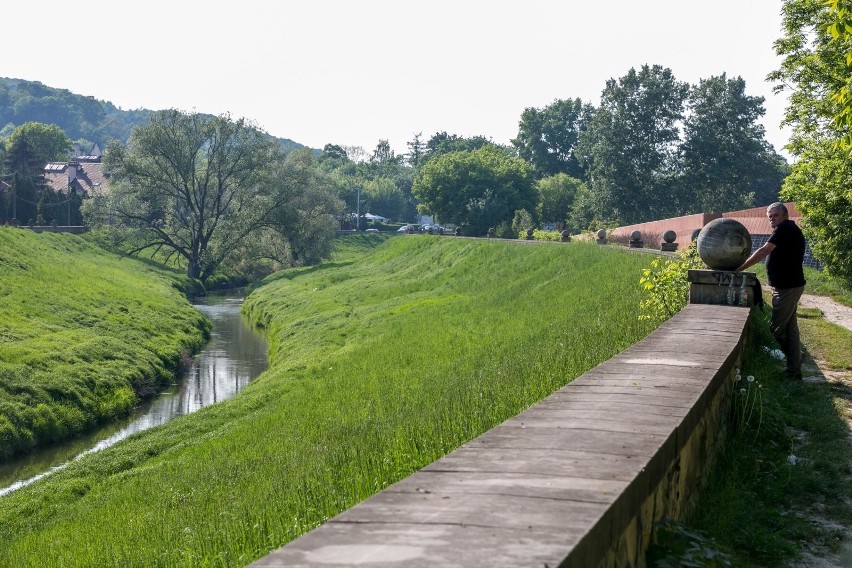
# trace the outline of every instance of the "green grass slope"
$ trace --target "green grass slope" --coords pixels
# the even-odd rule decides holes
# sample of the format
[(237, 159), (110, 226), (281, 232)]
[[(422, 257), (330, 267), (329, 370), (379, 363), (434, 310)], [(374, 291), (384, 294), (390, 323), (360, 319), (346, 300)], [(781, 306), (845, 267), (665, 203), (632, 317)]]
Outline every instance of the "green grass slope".
[(0, 566), (242, 566), (280, 546), (513, 415), (646, 335), (651, 329), (637, 318), (640, 271), (651, 258), (587, 244), (531, 244), (423, 236), (383, 238), (377, 235), (344, 240), (332, 263), (274, 274), (250, 295), (243, 310), (269, 331), (271, 367), (235, 398), (177, 419), (80, 460), (55, 474), (0, 499)]
[(128, 413), (137, 402), (137, 395), (150, 395), (173, 378), (183, 353), (198, 349), (209, 325), (176, 288), (180, 278), (137, 261), (109, 254), (78, 236), (47, 233), (39, 234), (12, 228), (0, 228), (0, 459), (48, 443), (66, 439), (95, 425)]

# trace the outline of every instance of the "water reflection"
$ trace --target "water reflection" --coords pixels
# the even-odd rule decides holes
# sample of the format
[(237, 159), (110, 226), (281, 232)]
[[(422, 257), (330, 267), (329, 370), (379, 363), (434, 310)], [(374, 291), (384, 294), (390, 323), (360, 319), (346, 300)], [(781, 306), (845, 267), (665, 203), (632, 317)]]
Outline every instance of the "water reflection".
[(60, 446), (46, 449), (5, 464), (0, 464), (0, 496), (31, 483), (65, 466), (69, 462), (86, 454), (104, 449), (133, 434), (162, 424), (177, 416), (194, 412), (204, 407), (232, 397), (245, 387), (249, 382), (267, 368), (266, 341), (251, 327), (240, 312), (243, 298), (238, 294), (215, 294), (193, 301), (194, 306), (207, 315), (212, 321), (211, 339), (193, 361), (192, 367), (176, 385), (156, 398), (142, 405), (127, 419), (110, 424), (92, 434), (78, 438)]

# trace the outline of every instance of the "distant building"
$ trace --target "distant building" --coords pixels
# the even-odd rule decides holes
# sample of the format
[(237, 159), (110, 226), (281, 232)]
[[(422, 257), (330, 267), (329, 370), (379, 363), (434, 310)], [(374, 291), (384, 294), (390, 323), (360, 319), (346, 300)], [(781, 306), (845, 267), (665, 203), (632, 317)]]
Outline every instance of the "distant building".
[(85, 162), (101, 162), (103, 154), (98, 144), (99, 143), (94, 143), (92, 147), (88, 150), (84, 150), (79, 144), (74, 143), (70, 152), (69, 153), (69, 157), (72, 161)]
[(104, 195), (107, 191), (108, 185), (107, 176), (104, 172), (103, 163), (99, 161), (52, 162), (45, 165), (44, 172), (46, 182), (56, 192), (62, 194), (68, 194), (70, 190), (85, 198), (89, 198), (99, 195)]

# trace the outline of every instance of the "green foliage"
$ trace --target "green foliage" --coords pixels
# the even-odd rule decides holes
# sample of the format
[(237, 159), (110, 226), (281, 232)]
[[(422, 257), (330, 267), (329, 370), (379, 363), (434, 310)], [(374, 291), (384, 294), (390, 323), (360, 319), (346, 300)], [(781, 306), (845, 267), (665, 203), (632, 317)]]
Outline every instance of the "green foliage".
[[(852, 519), (852, 511), (847, 498), (852, 490), (847, 459), (837, 459), (852, 452), (846, 421), (834, 401), (833, 385), (823, 382), (792, 382), (785, 378), (782, 365), (765, 352), (764, 347), (776, 348), (768, 327), (769, 313), (754, 309), (753, 314), (752, 346), (746, 354), (740, 379), (733, 385), (734, 402), (731, 435), (725, 451), (709, 473), (707, 486), (700, 494), (696, 509), (688, 520), (689, 525), (712, 536), (718, 547), (731, 555), (736, 566), (768, 568), (797, 565), (803, 549), (815, 546), (827, 548), (838, 539), (838, 532), (830, 525), (848, 526)], [(809, 340), (809, 320), (805, 318), (799, 321), (808, 351), (815, 345)], [(826, 524), (814, 523), (806, 512), (813, 509), (816, 502)], [(852, 365), (848, 348), (843, 351), (848, 364)]]
[(74, 140), (82, 138), (98, 141), (104, 144), (111, 139), (127, 140), (133, 127), (146, 121), (151, 111), (122, 111), (110, 103), (75, 94), (65, 89), (56, 89), (37, 82), (0, 78), (0, 125), (8, 124), (21, 125), (30, 122), (37, 122), (55, 125)]
[(745, 81), (740, 77), (729, 79), (724, 74), (701, 80), (698, 85), (691, 88), (688, 100), (689, 113), (685, 120), (685, 137), (681, 145), (683, 174), (682, 189), (678, 192), (680, 212), (721, 212), (769, 204), (777, 201), (782, 182), (789, 169), (785, 162), (764, 139), (765, 129), (758, 121), (765, 113), (762, 97), (753, 97), (745, 95)]
[[(36, 81), (0, 78), (0, 126), (4, 127), (0, 132), (0, 137), (7, 135), (6, 126), (14, 127), (30, 122), (36, 122), (55, 125), (75, 141), (90, 146), (92, 142), (98, 142), (103, 148), (110, 140), (128, 141), (133, 127), (145, 125), (153, 111), (145, 109), (124, 110), (107, 101), (98, 100), (93, 97), (72, 93), (66, 89), (53, 88)], [(291, 139), (274, 139), (283, 148), (289, 150), (304, 147)]]
[(7, 150), (21, 140), (26, 140), (32, 152), (34, 161), (42, 166), (46, 163), (56, 161), (65, 161), (71, 146), (71, 141), (67, 134), (54, 124), (46, 124), (35, 122), (28, 122), (14, 129), (5, 142)]
[[(836, 301), (847, 306), (852, 307), (852, 288), (848, 287), (844, 287), (842, 282), (828, 274), (826, 271), (819, 271), (804, 267), (806, 282), (805, 293), (832, 297)], [(762, 268), (763, 265), (757, 265), (756, 268)]]
[(707, 568), (728, 567), (733, 565), (731, 555), (721, 549), (712, 537), (704, 532), (693, 528), (669, 518), (667, 518), (655, 524), (654, 543), (649, 550), (647, 556), (647, 565), (653, 568), (680, 568), (684, 567)]
[(689, 269), (701, 269), (706, 267), (697, 252), (697, 246), (694, 242), (675, 259), (664, 257), (658, 257), (651, 261), (650, 267), (643, 269), (640, 282), (645, 296), (640, 303), (640, 319), (647, 320), (659, 323), (668, 319), (682, 309), (688, 303), (689, 285), (687, 275)]
[(527, 229), (534, 229), (534, 224), (532, 216), (527, 210), (522, 209), (514, 212), (515, 214), (512, 220), (512, 232), (520, 238), (526, 238)]
[(196, 350), (209, 326), (203, 316), (190, 306), (177, 288), (183, 285), (176, 275), (133, 260), (110, 255), (78, 236), (36, 232), (0, 227), (0, 353), (0, 459), (44, 444), (65, 440), (102, 423), (130, 413), (140, 397), (150, 395), (174, 379), (182, 354)]
[[(129, 253), (133, 254), (146, 250), (165, 251), (167, 260), (173, 256), (181, 259), (189, 277), (205, 281), (224, 263), (234, 268), (241, 262), (256, 262), (252, 252), (261, 258), (280, 260), (284, 256), (313, 257), (316, 251), (305, 245), (324, 233), (330, 237), (332, 229), (330, 215), (336, 211), (333, 201), (322, 195), (309, 152), (294, 152), (287, 161), (269, 137), (242, 119), (234, 121), (227, 116), (215, 117), (171, 111), (155, 113), (148, 125), (135, 129), (128, 148), (114, 142), (107, 147), (105, 165), (111, 172), (110, 193), (87, 204), (86, 213), (94, 222), (130, 239)], [(286, 250), (274, 247), (276, 235)]]
[(562, 241), (562, 236), (561, 231), (546, 231), (538, 229), (534, 231), (533, 236), (534, 240), (547, 241)]
[(669, 68), (645, 65), (638, 70), (631, 69), (621, 78), (608, 81), (588, 127), (581, 132), (575, 153), (583, 158), (588, 174), (590, 195), (578, 197), (569, 218), (572, 231), (580, 231), (601, 223), (629, 224), (709, 210), (716, 211), (770, 202), (777, 195), (787, 170), (785, 162), (764, 139), (764, 128), (757, 122), (764, 112), (762, 99), (745, 95), (745, 84), (741, 78), (729, 79), (724, 75), (709, 78), (692, 87), (675, 79)]
[(849, 128), (852, 104), (849, 94), (852, 63), (850, 29), (846, 27), (851, 12), (848, 0), (830, 0), (823, 2), (811, 0), (785, 0), (783, 7), (784, 36), (776, 42), (776, 51), (783, 59), (780, 69), (769, 77), (778, 82), (777, 90), (792, 90), (785, 121), (793, 127), (789, 148), (796, 158), (783, 190), (784, 197), (795, 201), (803, 216), (803, 228), (816, 256), (827, 270), (848, 285), (852, 283), (852, 256), (847, 219), (852, 213), (852, 191), (849, 184), (852, 158), (849, 151), (851, 136)]
[(830, 90), (827, 94), (830, 100), (838, 107), (831, 120), (831, 125), (836, 131), (843, 133), (837, 145), (848, 152), (852, 150), (852, 3), (848, 0), (828, 0), (824, 3), (829, 7), (830, 15), (826, 29), (830, 36), (826, 45), (837, 53), (842, 74), (835, 78)]
[(580, 133), (587, 129), (595, 108), (577, 98), (573, 100), (557, 100), (542, 109), (526, 108), (520, 118), (518, 135), (512, 142), (520, 157), (532, 164), (537, 178), (551, 177), (561, 174), (575, 178), (584, 179), (584, 169), (575, 152)]
[(486, 146), (493, 146), (495, 145), (483, 136), (476, 136), (467, 138), (456, 135), (449, 135), (447, 132), (443, 131), (432, 136), (425, 144), (425, 151), (422, 158), (423, 162), (454, 152), (471, 152), (482, 148)]
[(268, 331), (271, 368), (234, 398), (137, 435), (0, 499), (0, 565), (32, 566), (205, 565), (244, 566), (517, 413), (646, 335), (652, 326), (635, 318), (640, 294), (633, 275), (649, 262), (647, 257), (580, 243), (563, 246), (522, 246), (514, 242), (360, 234), (338, 239), (339, 251), (330, 263), (275, 273), (249, 296), (243, 310)]
[(736, 429), (735, 434), (741, 436), (748, 432), (751, 436), (756, 437), (760, 435), (760, 429), (763, 417), (763, 386), (760, 380), (753, 375), (743, 376), (738, 368), (733, 387), (733, 408), (732, 412)]
[(666, 217), (676, 213), (674, 177), (679, 137), (679, 124), (683, 117), (683, 105), (688, 93), (688, 85), (676, 80), (671, 70), (660, 66), (643, 65), (639, 71), (632, 68), (622, 78), (608, 80), (597, 109), (588, 129), (581, 134), (577, 152), (587, 160), (591, 187), (597, 214), (604, 219), (618, 219), (623, 225)]
[(58, 159), (64, 159), (65, 153), (70, 146), (70, 139), (56, 126), (31, 122), (14, 129), (6, 141), (2, 143), (4, 160), (0, 169), (4, 183), (0, 190), (0, 225), (15, 220), (20, 224), (32, 223), (39, 225), (45, 225), (61, 219), (70, 225), (72, 221), (80, 221), (79, 209), (81, 197), (75, 194), (60, 194), (47, 185), (44, 175), (44, 166), (46, 162)]
[(583, 191), (587, 191), (587, 187), (581, 180), (562, 173), (541, 179), (536, 184), (538, 198), (536, 206), (536, 214), (541, 223), (545, 224), (552, 223), (561, 228), (572, 213), (576, 199)]
[(846, 152), (839, 149), (830, 141), (815, 142), (802, 151), (800, 158), (793, 166), (792, 172), (785, 183), (783, 194), (785, 198), (793, 200), (803, 216), (802, 229), (808, 239), (813, 254), (820, 260), (827, 272), (848, 286), (852, 288), (852, 226), (846, 221), (852, 213), (852, 162)]
[[(411, 193), (413, 170), (403, 164), (402, 158), (394, 155), (386, 140), (381, 140), (369, 161), (355, 163), (347, 155), (347, 150), (337, 145), (327, 145), (318, 160), (319, 168), (330, 175), (328, 186), (336, 189), (337, 196), (345, 203), (345, 213), (351, 214), (368, 212), (386, 217), (393, 220), (412, 220), (416, 214), (415, 201)], [(341, 228), (354, 229), (356, 225), (346, 222)]]
[(414, 196), (419, 200), (422, 210), (434, 214), (440, 222), (460, 225), (465, 235), (486, 235), (487, 229), (503, 222), (511, 223), (515, 211), (520, 209), (533, 210), (535, 197), (530, 165), (520, 159), (509, 157), (504, 150), (492, 145), (487, 145), (475, 150), (448, 153), (430, 160), (423, 164), (412, 189)]

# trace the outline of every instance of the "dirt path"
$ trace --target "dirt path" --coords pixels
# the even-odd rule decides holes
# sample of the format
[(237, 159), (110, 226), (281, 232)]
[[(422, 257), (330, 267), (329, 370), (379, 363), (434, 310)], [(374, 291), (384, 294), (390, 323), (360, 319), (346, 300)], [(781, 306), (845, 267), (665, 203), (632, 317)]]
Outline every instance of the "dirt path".
[(852, 308), (842, 305), (827, 297), (804, 294), (801, 298), (799, 305), (805, 308), (815, 308), (822, 311), (826, 320), (846, 328), (852, 331)]
[[(800, 561), (794, 565), (798, 568), (852, 568), (852, 527), (838, 526), (821, 514), (820, 505), (816, 502), (812, 510), (803, 512), (810, 516), (812, 522), (835, 530), (843, 535), (839, 551), (831, 551), (828, 546), (815, 547), (805, 553)], [(816, 360), (809, 356), (803, 361), (803, 372), (805, 382), (826, 382), (831, 384), (837, 398), (843, 400), (843, 413), (849, 426), (850, 437), (852, 434), (852, 371), (836, 371), (828, 369), (824, 361)], [(810, 295), (803, 295), (800, 301), (800, 307), (819, 309), (824, 315), (825, 319), (852, 331), (852, 308), (837, 303), (830, 298)]]

